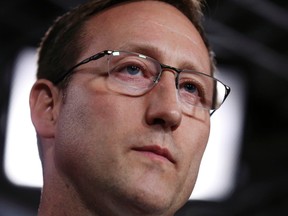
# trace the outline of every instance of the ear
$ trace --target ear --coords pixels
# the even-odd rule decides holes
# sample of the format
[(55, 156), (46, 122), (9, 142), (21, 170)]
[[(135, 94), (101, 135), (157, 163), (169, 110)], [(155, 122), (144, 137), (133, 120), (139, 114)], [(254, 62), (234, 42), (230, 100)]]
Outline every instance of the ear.
[(40, 137), (50, 138), (54, 137), (55, 126), (56, 124), (62, 99), (62, 95), (60, 91), (57, 87), (53, 85), (53, 83), (45, 79), (41, 79), (36, 81), (31, 90), (30, 95), (30, 104), (31, 118), (38, 135), (42, 136)]

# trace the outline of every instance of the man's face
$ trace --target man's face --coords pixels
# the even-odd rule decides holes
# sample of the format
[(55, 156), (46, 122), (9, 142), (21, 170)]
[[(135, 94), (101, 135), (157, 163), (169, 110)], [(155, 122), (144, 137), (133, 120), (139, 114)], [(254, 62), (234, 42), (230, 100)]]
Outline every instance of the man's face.
[[(209, 112), (199, 108), (195, 108), (195, 115), (191, 117), (182, 113), (175, 86), (175, 75), (169, 71), (164, 71), (158, 84), (145, 95), (135, 97), (119, 94), (108, 89), (105, 83), (105, 77), (97, 75), (97, 71), (90, 73), (91, 69), (96, 63), (92, 62), (79, 67), (73, 77), (65, 95), (65, 100), (61, 106), (56, 126), (54, 157), (55, 166), (67, 180), (67, 185), (73, 185), (83, 200), (98, 209), (102, 208), (120, 212), (129, 209), (136, 214), (142, 211), (168, 215), (173, 213), (186, 202), (194, 186), (201, 158), (206, 145), (209, 133)], [(186, 17), (173, 7), (160, 2), (143, 1), (125, 4), (111, 8), (90, 19), (86, 24), (83, 42), (86, 48), (80, 54), (79, 61), (101, 51), (109, 49), (137, 52), (150, 56), (165, 64), (179, 68), (194, 69), (209, 74), (210, 70), (210, 64), (207, 50), (196, 29)]]

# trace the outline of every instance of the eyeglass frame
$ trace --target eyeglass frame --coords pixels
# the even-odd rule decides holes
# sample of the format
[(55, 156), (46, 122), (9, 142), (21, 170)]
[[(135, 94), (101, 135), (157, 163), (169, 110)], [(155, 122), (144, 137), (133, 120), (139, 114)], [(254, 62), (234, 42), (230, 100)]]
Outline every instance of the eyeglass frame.
[[(82, 65), (99, 59), (107, 55), (110, 55), (115, 52), (122, 52), (134, 54), (148, 57), (152, 59), (158, 63), (160, 65), (161, 69), (160, 73), (157, 79), (154, 81), (156, 85), (160, 78), (164, 69), (172, 70), (176, 72), (177, 74), (176, 78), (175, 78), (177, 81), (177, 78), (182, 71), (189, 71), (191, 70), (181, 69), (164, 64), (161, 63), (155, 59), (145, 55), (133, 52), (124, 51), (116, 50), (105, 50), (100, 52), (99, 52), (87, 58), (86, 58), (70, 68), (57, 79), (53, 82), (56, 86), (57, 85), (61, 82), (69, 75), (72, 73), (74, 69)], [(231, 89), (230, 87), (222, 82), (216, 78), (210, 75), (201, 72), (197, 72), (192, 70), (195, 73), (200, 74), (215, 80), (221, 83), (225, 88), (225, 92), (224, 97), (220, 105), (217, 109), (210, 109), (210, 116), (222, 105), (227, 98), (230, 93)]]

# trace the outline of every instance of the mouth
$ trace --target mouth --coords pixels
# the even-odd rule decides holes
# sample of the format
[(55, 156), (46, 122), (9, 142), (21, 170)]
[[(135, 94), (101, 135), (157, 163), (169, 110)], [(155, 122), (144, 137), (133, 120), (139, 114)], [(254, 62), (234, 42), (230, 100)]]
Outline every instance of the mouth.
[(167, 161), (167, 160), (174, 164), (176, 163), (175, 159), (172, 156), (169, 150), (165, 148), (161, 148), (160, 146), (154, 145), (152, 146), (146, 146), (133, 148), (133, 150), (140, 152), (144, 154), (146, 154), (146, 156), (151, 157), (157, 159), (163, 160), (163, 159)]

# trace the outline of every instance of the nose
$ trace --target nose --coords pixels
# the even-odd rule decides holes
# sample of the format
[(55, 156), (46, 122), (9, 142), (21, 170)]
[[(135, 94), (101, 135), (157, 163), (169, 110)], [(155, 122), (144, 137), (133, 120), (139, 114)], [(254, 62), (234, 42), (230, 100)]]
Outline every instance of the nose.
[(163, 71), (161, 78), (159, 82), (148, 94), (148, 106), (145, 117), (148, 125), (160, 125), (164, 128), (169, 128), (174, 131), (180, 125), (182, 118), (182, 110), (179, 103), (178, 98), (177, 90), (175, 86), (175, 77), (174, 73), (168, 70), (169, 71)]

